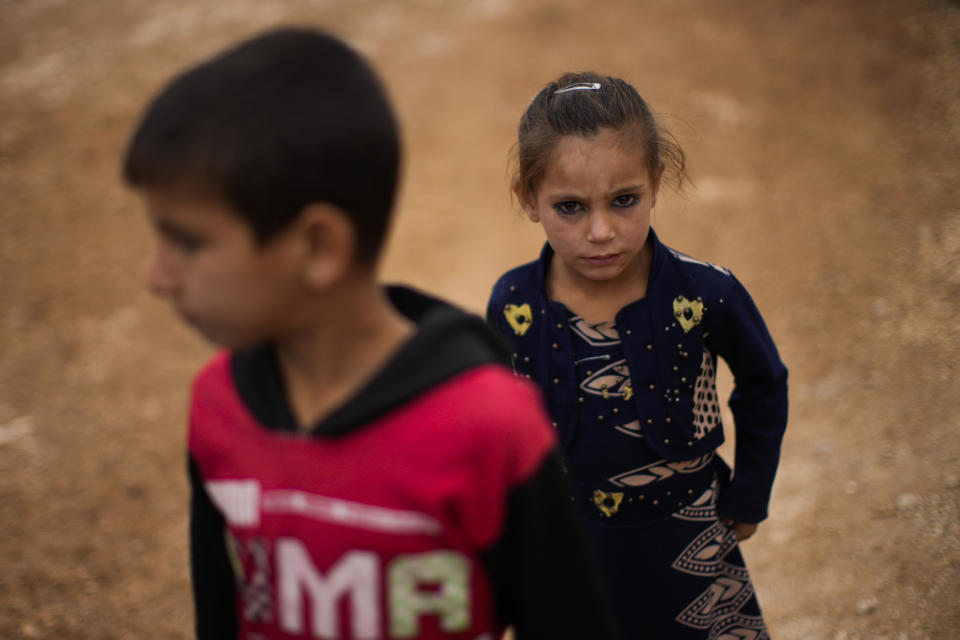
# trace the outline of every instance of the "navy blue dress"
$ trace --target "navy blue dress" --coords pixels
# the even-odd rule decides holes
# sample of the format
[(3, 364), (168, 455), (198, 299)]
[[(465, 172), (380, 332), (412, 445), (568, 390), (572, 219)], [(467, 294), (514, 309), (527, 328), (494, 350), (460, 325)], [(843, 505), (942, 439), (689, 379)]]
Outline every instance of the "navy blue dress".
[[(644, 380), (646, 371), (631, 375), (614, 322), (591, 325), (571, 312), (569, 319), (578, 392), (580, 422), (566, 451), (565, 462), (576, 501), (583, 512), (624, 640), (647, 638), (679, 640), (731, 638), (761, 640), (769, 638), (750, 579), (732, 530), (717, 519), (716, 503), (720, 485), (729, 471), (714, 451), (690, 460), (667, 460), (658, 455), (645, 443), (644, 426), (638, 418), (632, 379)], [(699, 393), (716, 394), (711, 379)]]
[[(692, 258), (661, 243), (653, 229), (649, 231), (653, 254), (645, 297), (624, 305), (609, 322), (591, 327), (547, 294), (547, 280), (554, 251), (546, 242), (538, 259), (510, 270), (495, 282), (487, 308), (487, 318), (511, 348), (514, 371), (540, 385), (562, 448), (574, 499), (585, 517), (625, 639), (765, 640), (768, 636), (756, 598), (733, 533), (717, 517), (755, 524), (766, 518), (788, 414), (788, 372), (750, 294), (728, 269)], [(733, 375), (733, 388), (728, 400), (736, 436), (735, 473), (715, 454), (726, 438), (715, 384), (718, 359), (724, 360)]]

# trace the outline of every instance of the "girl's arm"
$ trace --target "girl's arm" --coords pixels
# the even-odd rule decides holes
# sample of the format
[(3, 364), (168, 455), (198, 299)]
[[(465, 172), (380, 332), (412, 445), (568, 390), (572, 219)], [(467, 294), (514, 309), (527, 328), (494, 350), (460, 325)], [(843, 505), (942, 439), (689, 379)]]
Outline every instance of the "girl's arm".
[[(735, 424), (736, 444), (733, 479), (720, 496), (718, 510), (722, 518), (738, 523), (758, 523), (766, 518), (770, 495), (779, 460), (780, 448), (787, 420), (787, 371), (770, 336), (763, 319), (746, 289), (731, 275), (731, 286), (724, 295), (723, 316), (710, 330), (708, 345), (727, 362), (734, 377), (734, 388), (729, 401)], [(748, 537), (753, 534), (749, 527), (742, 527), (739, 533)]]

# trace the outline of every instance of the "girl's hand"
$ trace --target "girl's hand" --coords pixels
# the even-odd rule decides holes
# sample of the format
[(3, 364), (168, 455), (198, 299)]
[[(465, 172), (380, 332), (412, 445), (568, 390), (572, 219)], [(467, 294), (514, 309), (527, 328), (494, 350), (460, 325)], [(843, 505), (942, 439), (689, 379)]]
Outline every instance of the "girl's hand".
[(753, 536), (758, 528), (758, 524), (754, 523), (750, 523), (736, 522), (732, 520), (723, 518), (722, 522), (733, 530), (735, 537), (738, 542), (746, 540)]

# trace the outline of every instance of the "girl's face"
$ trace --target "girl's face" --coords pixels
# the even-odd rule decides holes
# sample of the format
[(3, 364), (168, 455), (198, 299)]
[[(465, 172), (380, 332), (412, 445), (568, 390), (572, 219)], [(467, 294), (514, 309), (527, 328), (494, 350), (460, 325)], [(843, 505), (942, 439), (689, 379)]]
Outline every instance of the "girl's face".
[(625, 141), (622, 133), (609, 129), (603, 129), (590, 138), (570, 134), (561, 138), (554, 149), (543, 177), (533, 197), (521, 200), (527, 215), (532, 221), (541, 223), (557, 258), (551, 266), (551, 276), (572, 285), (603, 281), (629, 281), (633, 278), (645, 277), (644, 260), (649, 260), (649, 251), (644, 251), (649, 233), (651, 209), (655, 206), (660, 176), (651, 177), (645, 163), (644, 150)]

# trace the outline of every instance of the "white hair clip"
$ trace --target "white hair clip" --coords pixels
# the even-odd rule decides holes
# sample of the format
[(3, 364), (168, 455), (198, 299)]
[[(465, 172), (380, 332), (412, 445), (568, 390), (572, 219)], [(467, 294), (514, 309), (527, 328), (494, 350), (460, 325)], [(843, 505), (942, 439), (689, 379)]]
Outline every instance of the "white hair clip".
[(594, 82), (590, 83), (585, 82), (581, 83), (576, 83), (555, 91), (553, 95), (556, 95), (572, 91), (589, 90), (599, 90), (602, 85), (598, 82)]

